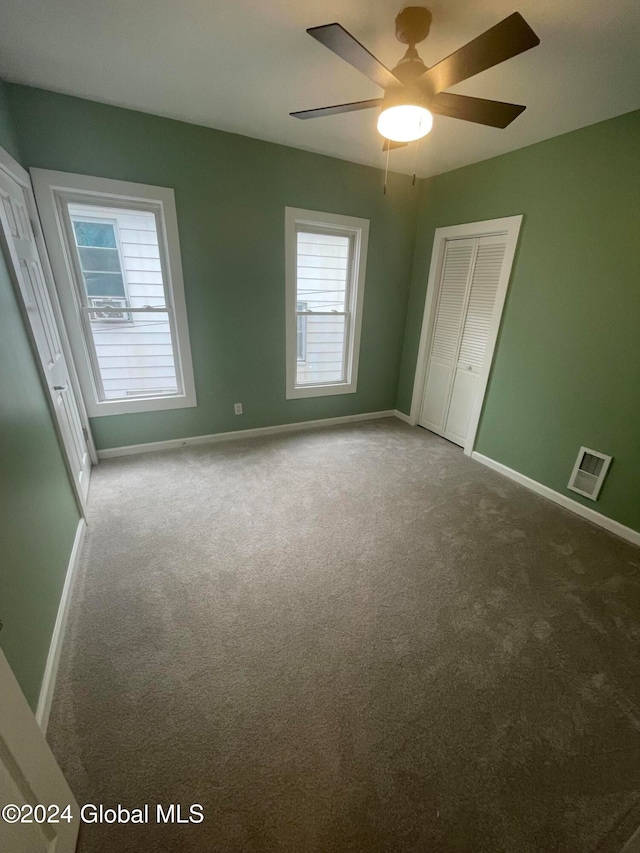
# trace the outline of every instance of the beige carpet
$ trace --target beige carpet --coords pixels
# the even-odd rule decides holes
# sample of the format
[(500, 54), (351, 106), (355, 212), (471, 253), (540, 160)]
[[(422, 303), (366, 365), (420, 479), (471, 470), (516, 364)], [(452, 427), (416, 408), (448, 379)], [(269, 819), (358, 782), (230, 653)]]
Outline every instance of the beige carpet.
[(75, 593), (50, 727), (50, 741), (79, 801), (138, 807), (145, 803), (201, 803), (206, 817), (201, 825), (85, 826), (79, 853), (175, 851), (249, 853), (617, 853), (640, 822), (640, 551), (464, 457), (460, 449), (421, 429), (388, 420), (114, 460), (99, 465), (92, 485), (90, 527)]

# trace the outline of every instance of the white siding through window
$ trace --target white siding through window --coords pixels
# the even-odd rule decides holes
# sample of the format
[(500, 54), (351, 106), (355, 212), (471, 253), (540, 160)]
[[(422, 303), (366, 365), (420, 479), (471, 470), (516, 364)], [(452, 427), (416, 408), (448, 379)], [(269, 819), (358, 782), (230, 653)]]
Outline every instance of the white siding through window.
[[(165, 312), (124, 312), (116, 315), (96, 312), (89, 316), (98, 370), (106, 401), (134, 397), (177, 394), (178, 385), (169, 317)], [(123, 295), (100, 300), (96, 295), (97, 284), (89, 295), (89, 304), (126, 308), (163, 307), (166, 302), (155, 217), (152, 212), (125, 210), (71, 203), (68, 210), (73, 225), (83, 222), (113, 223), (119, 254), (124, 287)], [(94, 255), (105, 250), (94, 249)], [(80, 247), (80, 263), (82, 269), (82, 256)]]
[(296, 384), (300, 385), (345, 381), (346, 362), (345, 355), (347, 332), (347, 312), (349, 270), (352, 241), (349, 236), (297, 230), (296, 305), (306, 305), (306, 312), (297, 314), (304, 320), (304, 351), (298, 353)]

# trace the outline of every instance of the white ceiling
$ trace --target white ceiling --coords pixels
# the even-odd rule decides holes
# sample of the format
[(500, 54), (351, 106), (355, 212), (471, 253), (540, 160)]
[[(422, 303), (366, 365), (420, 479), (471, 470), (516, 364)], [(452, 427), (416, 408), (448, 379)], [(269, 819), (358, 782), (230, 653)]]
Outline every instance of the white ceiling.
[[(380, 167), (385, 164), (374, 110), (307, 121), (290, 118), (288, 112), (380, 96), (381, 90), (305, 33), (307, 27), (338, 21), (390, 68), (401, 58), (403, 47), (394, 36), (394, 16), (407, 3), (376, 0), (101, 0), (0, 0), (0, 78), (141, 110)], [(640, 107), (640, 7), (635, 0), (426, 0), (434, 15), (431, 34), (418, 50), (430, 66), (516, 10), (521, 12), (542, 40), (540, 46), (455, 87), (452, 91), (528, 105), (526, 112), (504, 131), (435, 116), (433, 132), (419, 145), (418, 175), (425, 176), (476, 162)], [(390, 169), (413, 173), (415, 146), (391, 153)]]

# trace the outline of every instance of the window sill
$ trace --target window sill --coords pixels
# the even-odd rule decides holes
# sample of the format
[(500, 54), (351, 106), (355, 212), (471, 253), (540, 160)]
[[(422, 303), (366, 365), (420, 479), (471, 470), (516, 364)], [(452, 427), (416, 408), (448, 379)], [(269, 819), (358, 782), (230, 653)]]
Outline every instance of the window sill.
[(195, 395), (181, 395), (143, 399), (103, 401), (92, 401), (88, 403), (87, 410), (89, 417), (96, 417), (166, 410), (195, 407), (198, 405)]
[(286, 399), (292, 399), (305, 398), (355, 393), (357, 389), (356, 383), (337, 383), (333, 384), (300, 386), (289, 387), (287, 390)]

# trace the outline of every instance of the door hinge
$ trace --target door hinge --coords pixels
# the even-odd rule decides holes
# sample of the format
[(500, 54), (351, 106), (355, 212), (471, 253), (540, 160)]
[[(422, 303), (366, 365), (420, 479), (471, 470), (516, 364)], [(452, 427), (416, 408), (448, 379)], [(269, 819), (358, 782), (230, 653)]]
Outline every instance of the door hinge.
[(82, 433), (87, 444), (89, 443), (89, 436), (88, 429), (84, 426), (82, 426)]

